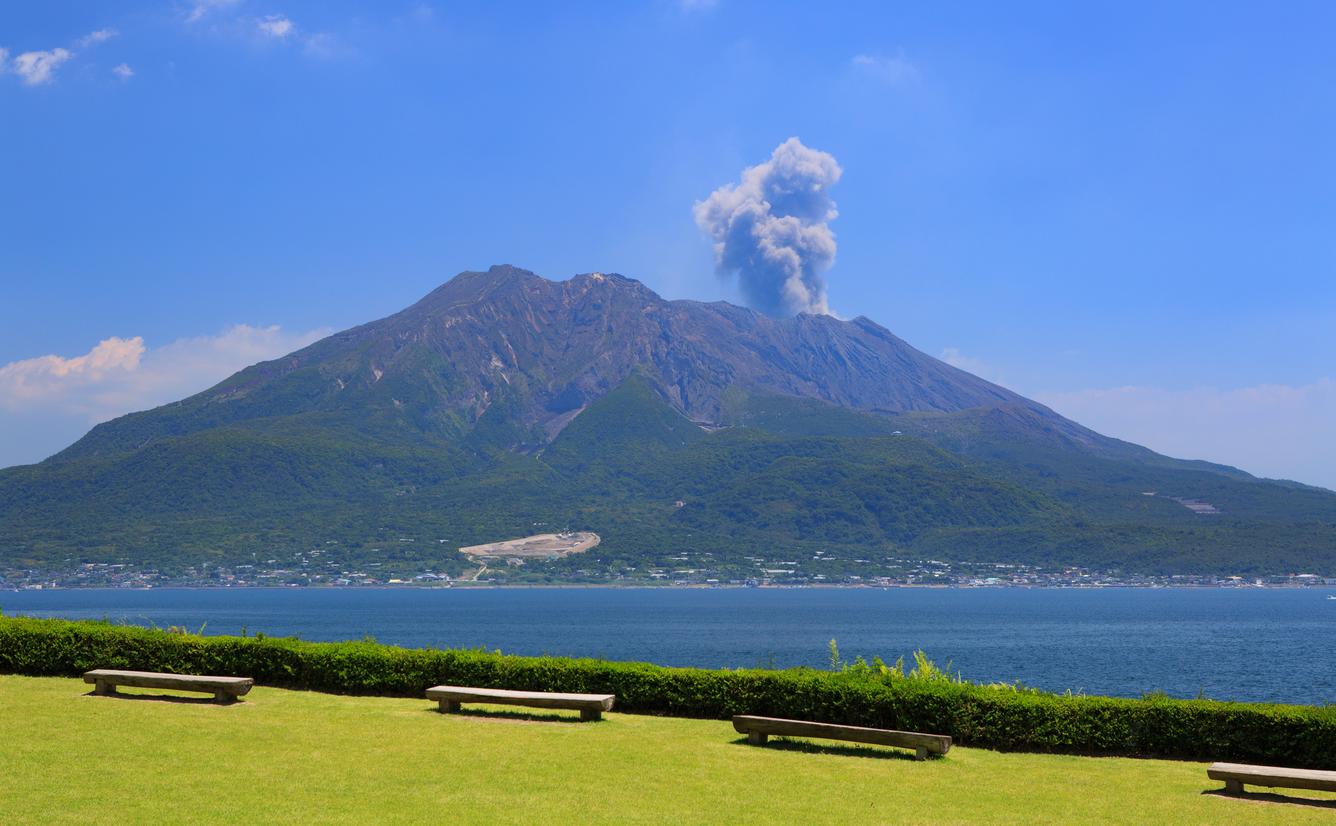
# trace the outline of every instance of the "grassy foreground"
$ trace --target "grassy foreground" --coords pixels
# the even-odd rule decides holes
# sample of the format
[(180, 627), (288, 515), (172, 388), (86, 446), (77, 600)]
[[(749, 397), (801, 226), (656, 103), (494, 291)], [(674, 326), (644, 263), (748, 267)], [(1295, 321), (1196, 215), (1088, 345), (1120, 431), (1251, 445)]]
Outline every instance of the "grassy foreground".
[(917, 763), (898, 750), (783, 743), (761, 748), (747, 746), (726, 722), (611, 714), (603, 722), (580, 724), (577, 715), (492, 710), (445, 716), (426, 700), (343, 696), (257, 687), (238, 705), (224, 707), (159, 691), (130, 689), (150, 699), (93, 697), (78, 679), (0, 676), (0, 807), (6, 823), (181, 822), (574, 823), (850, 822), (881, 823), (1330, 823), (1336, 812), (1336, 796), (1296, 791), (1284, 797), (1255, 793), (1242, 800), (1209, 793), (1220, 785), (1206, 779), (1204, 763), (1018, 754), (956, 748), (944, 759)]

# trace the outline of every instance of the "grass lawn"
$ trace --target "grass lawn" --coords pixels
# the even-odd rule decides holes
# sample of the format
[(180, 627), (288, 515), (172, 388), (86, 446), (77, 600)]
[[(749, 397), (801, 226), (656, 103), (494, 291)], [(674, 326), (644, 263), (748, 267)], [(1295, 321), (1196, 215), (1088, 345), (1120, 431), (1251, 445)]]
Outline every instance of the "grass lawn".
[(775, 741), (768, 747), (749, 747), (727, 722), (610, 714), (601, 723), (577, 723), (578, 715), (471, 710), (443, 716), (426, 700), (356, 697), (256, 688), (239, 705), (223, 706), (151, 690), (129, 689), (148, 698), (94, 697), (79, 680), (0, 676), (0, 820), (7, 824), (120, 822), (595, 823), (1088, 823), (1244, 824), (1336, 822), (1336, 795), (1297, 791), (1284, 797), (1250, 793), (1245, 800), (1215, 795), (1202, 763), (1012, 754), (956, 747), (943, 759), (915, 762), (904, 751)]

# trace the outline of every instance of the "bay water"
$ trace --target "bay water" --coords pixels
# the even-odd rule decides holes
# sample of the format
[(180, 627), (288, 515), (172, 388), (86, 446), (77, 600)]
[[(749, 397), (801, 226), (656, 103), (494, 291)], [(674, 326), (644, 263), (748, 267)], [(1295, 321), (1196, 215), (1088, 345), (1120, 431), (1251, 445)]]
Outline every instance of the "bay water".
[(1178, 697), (1312, 704), (1336, 704), (1336, 598), (1336, 589), (1209, 589), (1203, 588), (997, 589), (471, 588), (263, 589), (73, 589), (0, 593), (0, 609), (7, 614), (101, 619), (153, 627), (181, 626), (208, 634), (260, 633), (321, 641), (373, 638), (394, 645), (499, 649), (507, 653), (583, 656), (701, 667), (829, 667), (829, 641), (835, 639), (843, 659), (879, 656), (889, 663), (918, 649), (975, 682), (1019, 682), (1051, 691), (1134, 697), (1156, 690)]

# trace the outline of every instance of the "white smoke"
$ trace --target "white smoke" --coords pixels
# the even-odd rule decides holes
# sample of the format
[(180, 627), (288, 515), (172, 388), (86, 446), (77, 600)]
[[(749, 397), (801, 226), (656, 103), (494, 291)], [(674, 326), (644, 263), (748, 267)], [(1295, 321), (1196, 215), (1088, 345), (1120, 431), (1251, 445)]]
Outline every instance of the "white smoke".
[(696, 224), (713, 239), (716, 262), (722, 274), (737, 274), (742, 292), (750, 305), (766, 314), (780, 316), (800, 313), (829, 314), (823, 273), (834, 262), (837, 242), (827, 223), (839, 215), (827, 190), (838, 181), (843, 171), (831, 154), (807, 148), (794, 136), (778, 146), (768, 161), (745, 169), (738, 184), (724, 185), (694, 207)]

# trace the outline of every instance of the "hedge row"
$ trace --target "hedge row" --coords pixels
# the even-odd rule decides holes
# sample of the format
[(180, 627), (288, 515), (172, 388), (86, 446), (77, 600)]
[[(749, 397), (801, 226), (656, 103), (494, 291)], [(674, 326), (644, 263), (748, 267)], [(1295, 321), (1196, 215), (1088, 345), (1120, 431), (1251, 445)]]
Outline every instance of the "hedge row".
[(339, 693), (420, 697), (426, 687), (443, 683), (527, 690), (616, 693), (620, 711), (720, 719), (743, 713), (949, 734), (960, 744), (1004, 750), (1232, 761), (1315, 768), (1336, 767), (1336, 707), (1307, 707), (1160, 698), (1134, 699), (1056, 695), (1031, 691), (884, 675), (866, 668), (838, 673), (809, 670), (707, 670), (585, 659), (511, 656), (472, 650), (407, 649), (367, 642), (313, 643), (290, 639), (193, 636), (104, 623), (0, 617), (0, 672), (39, 676), (76, 676), (92, 667), (251, 676), (261, 685)]

